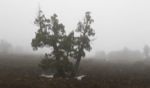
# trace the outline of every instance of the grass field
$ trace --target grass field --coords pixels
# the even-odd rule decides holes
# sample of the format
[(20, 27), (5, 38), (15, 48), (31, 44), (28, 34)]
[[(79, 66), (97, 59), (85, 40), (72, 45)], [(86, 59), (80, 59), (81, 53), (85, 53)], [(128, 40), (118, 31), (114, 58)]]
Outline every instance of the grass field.
[(41, 56), (31, 55), (28, 54), (24, 55), (14, 55), (8, 54), (10, 55), (0, 55), (0, 88), (150, 88), (150, 61), (146, 60), (141, 61), (130, 64), (124, 63), (115, 63), (115, 64), (108, 61), (96, 60), (92, 59), (88, 60), (82, 60), (79, 71), (80, 74), (84, 74), (87, 75), (86, 77), (81, 80), (73, 79), (65, 79), (61, 78), (49, 79), (39, 76), (41, 75), (43, 71), (42, 69), (38, 67), (38, 65), (41, 59)]

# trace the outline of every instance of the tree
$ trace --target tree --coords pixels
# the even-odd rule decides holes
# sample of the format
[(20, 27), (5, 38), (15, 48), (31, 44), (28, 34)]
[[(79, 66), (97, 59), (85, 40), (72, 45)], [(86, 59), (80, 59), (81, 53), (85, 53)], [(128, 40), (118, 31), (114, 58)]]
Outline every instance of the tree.
[(12, 45), (6, 41), (5, 40), (1, 40), (0, 43), (0, 53), (6, 54), (11, 52), (12, 50)]
[[(38, 13), (37, 18), (36, 18), (34, 23), (39, 27), (38, 31), (34, 34), (36, 34), (35, 38), (32, 39), (32, 44), (31, 42), (33, 49), (33, 50), (37, 50), (40, 47), (44, 47), (44, 46), (48, 47), (52, 47), (53, 49), (51, 53), (49, 55), (51, 60), (45, 60), (49, 62), (50, 62), (51, 65), (50, 66), (55, 68), (56, 70), (56, 74), (59, 76), (65, 76), (63, 69), (64, 70), (63, 68), (65, 65), (61, 63), (66, 63), (64, 62), (70, 63), (64, 58), (66, 58), (64, 52), (64, 50), (60, 47), (64, 45), (63, 42), (63, 41), (66, 36), (65, 29), (63, 28), (65, 28), (63, 24), (59, 23), (59, 19), (58, 21), (57, 16), (55, 13), (50, 19), (47, 19), (40, 9), (39, 9)], [(44, 62), (45, 64), (45, 61), (41, 61)], [(41, 66), (43, 66), (42, 64)]]
[[(93, 19), (91, 19), (90, 12), (86, 12), (84, 20), (84, 22), (79, 22), (77, 26), (76, 32), (80, 34), (80, 36), (75, 37), (74, 35), (74, 31), (71, 32), (67, 35), (66, 36), (65, 29), (65, 28), (63, 24), (59, 23), (59, 19), (58, 21), (57, 16), (55, 13), (50, 19), (47, 19), (40, 9), (39, 9), (37, 17), (34, 22), (39, 28), (37, 32), (35, 33), (36, 37), (32, 39), (32, 43), (31, 44), (33, 48), (33, 50), (36, 50), (41, 47), (52, 47), (52, 52), (49, 54), (45, 54), (45, 59), (42, 60), (40, 66), (44, 69), (52, 68), (56, 69), (55, 76), (67, 77), (66, 76), (66, 72), (72, 73), (71, 75), (73, 78), (76, 74), (79, 67), (80, 62), (82, 57), (85, 57), (85, 52), (84, 50), (90, 51), (91, 50), (90, 41), (91, 41), (90, 37), (95, 35), (95, 33), (93, 29), (91, 27), (92, 22), (93, 24)], [(70, 57), (77, 59), (73, 68), (73, 65), (69, 60)], [(49, 58), (46, 57), (51, 57)]]
[(145, 45), (143, 49), (144, 50), (144, 54), (146, 59), (149, 58), (150, 49), (148, 45)]
[(86, 56), (85, 51), (86, 49), (86, 51), (90, 51), (92, 49), (90, 44), (91, 40), (90, 37), (95, 35), (95, 31), (91, 28), (91, 24), (95, 21), (91, 18), (90, 12), (86, 12), (85, 14), (84, 21), (82, 22), (80, 21), (77, 26), (76, 32), (78, 32), (80, 36), (78, 37), (76, 37), (75, 42), (75, 46), (76, 46), (75, 50), (74, 57), (76, 60), (75, 66), (74, 67), (74, 71), (72, 72), (72, 76), (75, 76), (78, 70), (81, 59), (81, 58)]

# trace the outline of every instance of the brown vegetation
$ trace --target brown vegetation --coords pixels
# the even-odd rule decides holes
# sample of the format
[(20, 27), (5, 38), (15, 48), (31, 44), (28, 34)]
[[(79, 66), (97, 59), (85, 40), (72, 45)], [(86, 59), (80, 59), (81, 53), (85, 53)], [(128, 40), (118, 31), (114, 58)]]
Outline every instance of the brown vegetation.
[(61, 78), (49, 79), (41, 77), (40, 74), (42, 74), (43, 70), (38, 67), (38, 65), (40, 61), (40, 56), (28, 55), (1, 55), (0, 58), (0, 88), (148, 88), (150, 87), (149, 82), (150, 84), (150, 65), (147, 63), (150, 61), (143, 61), (137, 62), (133, 64), (113, 64), (109, 61), (93, 60), (82, 61), (79, 73), (86, 74), (87, 76), (80, 81), (76, 79), (65, 79)]

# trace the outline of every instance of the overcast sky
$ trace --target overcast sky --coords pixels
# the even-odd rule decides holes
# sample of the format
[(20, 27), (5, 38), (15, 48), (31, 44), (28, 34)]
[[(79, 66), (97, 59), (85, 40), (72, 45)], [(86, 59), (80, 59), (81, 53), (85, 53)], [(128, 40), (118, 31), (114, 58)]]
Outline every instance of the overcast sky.
[(55, 13), (58, 15), (58, 18), (65, 26), (66, 31), (69, 32), (72, 30), (76, 29), (76, 24), (77, 26), (78, 21), (83, 20), (84, 14), (87, 10), (93, 13), (91, 15), (94, 20), (94, 24), (91, 26), (95, 29), (96, 33), (96, 37), (95, 35), (96, 40), (91, 43), (93, 48), (92, 52), (99, 51), (103, 50), (107, 52), (123, 49), (125, 47), (127, 47), (132, 50), (138, 50), (142, 51), (145, 44), (149, 45), (150, 47), (150, 1), (148, 0), (0, 0), (0, 40), (5, 40), (12, 43), (15, 46), (21, 46), (26, 49), (32, 50), (31, 43), (32, 38), (34, 38), (37, 28), (33, 23), (37, 13), (38, 9), (38, 5), (40, 4), (41, 8), (47, 17), (49, 17)]

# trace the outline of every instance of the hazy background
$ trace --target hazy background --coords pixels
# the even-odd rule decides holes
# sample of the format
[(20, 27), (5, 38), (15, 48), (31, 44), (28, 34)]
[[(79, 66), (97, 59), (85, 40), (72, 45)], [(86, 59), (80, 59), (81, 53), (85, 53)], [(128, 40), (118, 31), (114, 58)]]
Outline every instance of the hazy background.
[[(107, 52), (121, 50), (125, 47), (126, 47), (132, 50), (139, 50), (142, 52), (145, 44), (150, 45), (150, 1), (148, 0), (0, 0), (0, 40), (5, 40), (10, 43), (15, 47), (17, 48), (17, 47), (21, 48), (25, 51), (28, 51), (33, 52), (32, 50), (31, 43), (32, 37), (33, 39), (38, 28), (33, 23), (37, 13), (39, 4), (40, 4), (41, 8), (47, 17), (49, 17), (55, 13), (58, 15), (58, 18), (65, 26), (67, 33), (71, 31), (72, 30), (76, 29), (76, 26), (79, 20), (83, 20), (84, 14), (87, 10), (92, 12), (92, 17), (94, 20), (94, 24), (91, 26), (95, 29), (96, 33), (96, 37), (95, 35), (96, 40), (91, 43), (93, 48), (90, 55), (94, 54), (97, 51), (101, 51), (103, 50)], [(40, 49), (37, 53), (41, 53)]]

